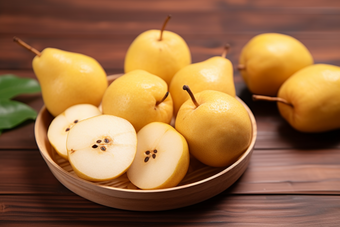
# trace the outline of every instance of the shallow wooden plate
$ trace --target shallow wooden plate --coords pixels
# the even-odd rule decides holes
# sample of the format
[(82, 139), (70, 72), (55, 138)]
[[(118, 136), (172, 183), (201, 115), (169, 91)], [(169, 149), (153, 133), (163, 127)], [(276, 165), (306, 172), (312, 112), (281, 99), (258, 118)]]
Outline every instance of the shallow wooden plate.
[[(63, 185), (75, 193), (91, 201), (107, 206), (120, 209), (139, 211), (152, 211), (173, 209), (195, 204), (208, 199), (222, 192), (232, 185), (245, 171), (249, 163), (256, 139), (257, 134), (256, 121), (251, 111), (242, 100), (236, 98), (243, 104), (247, 110), (252, 123), (253, 134), (251, 144), (241, 157), (234, 163), (226, 168), (217, 168), (205, 166), (193, 158), (191, 160), (190, 166), (187, 174), (180, 184), (175, 187), (165, 189), (149, 190), (142, 190), (138, 189), (130, 182), (125, 174), (118, 178), (113, 180), (101, 182), (90, 182), (77, 177), (73, 171), (68, 161), (59, 156), (50, 144), (47, 138), (47, 130), (50, 123), (53, 119), (52, 115), (43, 107), (39, 113), (35, 125), (35, 138), (42, 156), (53, 174)], [(108, 77), (109, 83), (121, 75), (113, 75)]]

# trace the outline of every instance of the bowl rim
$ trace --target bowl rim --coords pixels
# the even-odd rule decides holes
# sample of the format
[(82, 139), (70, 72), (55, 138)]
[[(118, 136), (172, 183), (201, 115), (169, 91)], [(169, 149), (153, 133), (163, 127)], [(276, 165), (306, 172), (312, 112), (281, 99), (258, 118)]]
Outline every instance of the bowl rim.
[[(35, 122), (34, 132), (37, 145), (42, 156), (46, 160), (62, 173), (73, 178), (76, 181), (80, 181), (86, 184), (90, 184), (96, 187), (108, 190), (113, 190), (128, 193), (137, 193), (141, 194), (150, 193), (161, 193), (174, 191), (183, 190), (199, 185), (203, 184), (214, 179), (218, 178), (238, 165), (253, 151), (257, 136), (257, 126), (255, 117), (250, 109), (238, 96), (234, 97), (245, 107), (248, 113), (252, 126), (252, 138), (250, 143), (248, 147), (239, 158), (238, 160), (224, 169), (213, 175), (204, 179), (190, 183), (173, 187), (161, 189), (142, 189), (144, 190), (132, 189), (118, 188), (110, 186), (97, 184), (94, 182), (86, 180), (69, 173), (66, 171), (54, 161), (50, 155), (45, 155), (42, 149), (46, 150), (40, 142), (46, 138), (38, 138), (40, 137), (37, 132), (40, 125), (42, 121), (42, 116), (45, 110), (49, 114), (50, 114), (44, 105), (42, 108), (41, 108)], [(113, 78), (118, 78), (121, 74), (109, 76), (109, 77)], [(47, 140), (49, 146), (53, 146)], [(54, 117), (51, 115), (52, 119)], [(49, 153), (48, 151), (45, 153)]]

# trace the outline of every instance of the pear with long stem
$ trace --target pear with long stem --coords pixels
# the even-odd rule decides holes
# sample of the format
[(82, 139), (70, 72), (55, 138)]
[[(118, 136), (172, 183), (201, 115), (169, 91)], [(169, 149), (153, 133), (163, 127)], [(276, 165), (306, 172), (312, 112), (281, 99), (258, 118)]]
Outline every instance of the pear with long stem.
[(276, 102), (281, 115), (292, 127), (301, 132), (307, 132), (311, 133), (328, 131), (340, 128), (340, 67), (326, 64), (315, 64), (300, 70), (289, 78), (281, 87), (277, 96), (273, 97), (258, 95), (253, 95), (254, 100), (274, 101)]
[(68, 108), (77, 104), (91, 104), (96, 106), (100, 105), (102, 97), (108, 85), (105, 71), (99, 63), (93, 58), (82, 54), (64, 51), (54, 48), (46, 48), (41, 52), (32, 47), (17, 37), (14, 37), (13, 40), (36, 55), (33, 60), (32, 65), (35, 74), (41, 86), (43, 100), (48, 111), (54, 116), (56, 116), (62, 113)]

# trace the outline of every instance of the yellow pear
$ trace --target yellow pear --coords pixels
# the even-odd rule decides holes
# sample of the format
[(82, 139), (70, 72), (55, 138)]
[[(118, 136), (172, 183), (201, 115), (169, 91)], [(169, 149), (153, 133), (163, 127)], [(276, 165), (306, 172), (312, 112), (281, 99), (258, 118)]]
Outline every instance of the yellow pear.
[(33, 60), (32, 65), (36, 76), (41, 86), (43, 100), (46, 107), (53, 116), (57, 116), (62, 113), (68, 108), (77, 104), (91, 104), (99, 107), (103, 95), (108, 85), (105, 71), (97, 61), (91, 57), (78, 53), (69, 52), (53, 48), (45, 48), (41, 53), (17, 38), (13, 39), (36, 54)]
[(186, 174), (189, 167), (190, 157), (187, 143), (183, 136), (168, 124), (157, 122), (152, 122), (141, 129), (137, 134), (137, 152), (134, 160), (127, 172), (127, 176), (132, 183), (139, 188), (144, 189), (157, 189), (173, 187), (179, 184)]
[(223, 92), (211, 90), (205, 90), (194, 95), (187, 86), (182, 87), (189, 92), (191, 99), (187, 100), (181, 107), (178, 113), (175, 123), (175, 127), (184, 137), (187, 141), (190, 153), (201, 162), (207, 165), (215, 167), (222, 167), (227, 166), (235, 162), (248, 147), (251, 141), (252, 131), (252, 126), (250, 118), (246, 109), (237, 99)]
[(212, 57), (204, 61), (186, 66), (176, 73), (172, 80), (170, 84), (169, 90), (172, 96), (174, 105), (174, 115), (176, 115), (180, 107), (185, 101), (189, 99), (188, 94), (182, 90), (183, 85), (188, 85), (193, 93), (195, 94), (204, 90), (215, 90), (223, 92), (235, 97), (235, 89), (233, 77), (233, 67), (231, 62), (227, 59), (225, 57), (227, 53), (229, 46), (226, 46), (225, 51), (222, 56), (218, 56)]
[(191, 54), (187, 44), (183, 38), (174, 32), (164, 30), (166, 24), (170, 17), (168, 17), (161, 30), (149, 30), (142, 33), (133, 41), (129, 48), (125, 57), (124, 67), (125, 73), (138, 69), (144, 70), (160, 77), (169, 85), (172, 78), (176, 72), (185, 66), (191, 64)]
[(340, 128), (340, 67), (326, 64), (314, 64), (298, 71), (285, 82), (280, 89), (277, 97), (272, 97), (254, 96), (255, 99), (261, 99), (277, 101), (279, 111), (283, 118), (294, 128), (299, 131), (312, 133), (329, 131)]
[(103, 97), (102, 104), (102, 113), (107, 114), (114, 115), (125, 119), (131, 122), (137, 132), (144, 126), (149, 123), (157, 121), (167, 123), (171, 122), (173, 110), (173, 104), (171, 96), (168, 91), (168, 87), (164, 80), (154, 75), (143, 70), (135, 70), (125, 74), (114, 81), (107, 89)]
[(313, 64), (313, 58), (309, 51), (299, 40), (287, 35), (274, 33), (264, 33), (254, 37), (246, 44), (242, 50), (239, 61), (239, 65), (238, 67), (245, 82), (251, 93), (272, 96), (276, 96), (279, 89), (283, 82), (300, 69)]

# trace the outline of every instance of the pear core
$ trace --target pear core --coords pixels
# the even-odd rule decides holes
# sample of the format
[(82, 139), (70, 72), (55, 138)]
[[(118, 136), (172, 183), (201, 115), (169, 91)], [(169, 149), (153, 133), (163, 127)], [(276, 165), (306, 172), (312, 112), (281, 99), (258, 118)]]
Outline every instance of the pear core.
[(137, 134), (138, 142), (136, 158), (127, 172), (127, 175), (129, 179), (133, 184), (142, 189), (156, 189), (174, 187), (183, 179), (189, 167), (189, 160), (190, 160), (187, 142), (182, 135), (177, 132), (173, 127), (167, 124), (158, 122), (154, 122), (145, 126)]
[(137, 143), (136, 133), (132, 125), (124, 119), (110, 115), (100, 115), (82, 121), (75, 125), (69, 133), (66, 145), (70, 163), (73, 169), (78, 176), (87, 180), (96, 181), (108, 180), (116, 178), (123, 174), (130, 166), (135, 156)]

